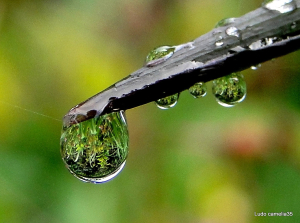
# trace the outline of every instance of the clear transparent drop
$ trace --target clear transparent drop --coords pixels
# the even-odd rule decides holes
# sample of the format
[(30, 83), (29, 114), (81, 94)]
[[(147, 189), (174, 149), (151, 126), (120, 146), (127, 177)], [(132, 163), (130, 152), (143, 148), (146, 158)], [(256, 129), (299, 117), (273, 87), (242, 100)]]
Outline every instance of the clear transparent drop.
[(146, 58), (145, 65), (149, 67), (155, 66), (166, 61), (168, 59), (173, 55), (176, 48), (176, 47), (165, 46), (161, 46), (161, 47), (156, 48), (151, 51), (150, 52), (147, 56)]
[(168, 109), (173, 107), (177, 104), (179, 96), (179, 93), (177, 93), (172, 95), (171, 95), (164, 98), (162, 98), (156, 101), (155, 102), (158, 108), (163, 109)]
[(227, 28), (225, 32), (226, 32), (226, 34), (230, 36), (234, 36), (239, 38), (240, 36), (240, 30), (235, 27), (230, 27), (228, 28)]
[(235, 22), (236, 18), (227, 18), (220, 20), (215, 26), (215, 28), (226, 26)]
[(261, 67), (261, 64), (259, 64), (251, 66), (252, 71), (253, 70), (256, 70)]
[(69, 127), (63, 127), (60, 143), (60, 149), (63, 160), (68, 170), (77, 178), (85, 182), (96, 183), (102, 183), (112, 179), (114, 177), (122, 170), (125, 164), (128, 153), (128, 139), (129, 139), (126, 121), (123, 112), (115, 112), (90, 119), (80, 123), (74, 124)]
[(294, 11), (297, 7), (296, 2), (293, 0), (265, 0), (262, 4), (263, 7), (269, 10), (276, 11), (278, 11), (280, 13), (288, 13)]
[(223, 106), (227, 107), (231, 107), (241, 102), (245, 99), (246, 95), (246, 84), (244, 80), (243, 75), (239, 73), (233, 73), (229, 75), (221, 78), (219, 78), (213, 81), (212, 90), (213, 93), (218, 103)]
[(189, 88), (189, 92), (194, 98), (198, 98), (206, 96), (207, 92), (207, 88), (205, 83), (204, 82), (200, 82), (193, 85), (193, 86)]
[(218, 48), (219, 47), (223, 45), (224, 44), (223, 39), (223, 37), (221, 36), (216, 36), (215, 39), (216, 37), (215, 44)]

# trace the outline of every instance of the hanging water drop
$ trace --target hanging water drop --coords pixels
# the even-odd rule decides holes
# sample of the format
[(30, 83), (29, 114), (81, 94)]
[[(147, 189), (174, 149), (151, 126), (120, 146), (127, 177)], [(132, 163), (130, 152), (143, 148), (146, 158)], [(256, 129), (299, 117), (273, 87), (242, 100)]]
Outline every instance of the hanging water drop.
[(155, 66), (165, 61), (171, 57), (173, 55), (176, 48), (176, 47), (165, 46), (161, 46), (161, 47), (156, 48), (151, 51), (150, 52), (147, 56), (146, 59), (145, 64), (148, 68), (149, 67)]
[(239, 38), (240, 37), (240, 33), (239, 29), (238, 29), (235, 27), (230, 27), (228, 28), (227, 28), (225, 32), (226, 32), (226, 34), (230, 36), (234, 36)]
[(276, 11), (278, 11), (280, 13), (288, 13), (294, 11), (297, 7), (296, 2), (293, 0), (265, 0), (262, 4), (263, 7), (269, 10)]
[(213, 81), (212, 90), (213, 93), (218, 103), (223, 106), (227, 107), (231, 107), (244, 100), (246, 96), (246, 84), (244, 80), (243, 75), (239, 73), (233, 73), (229, 75), (224, 77), (219, 78)]
[(60, 143), (62, 158), (68, 170), (77, 178), (85, 182), (98, 183), (102, 183), (112, 179), (114, 177), (122, 170), (125, 164), (128, 153), (128, 133), (126, 121), (123, 112), (115, 112), (112, 113), (86, 120), (86, 121), (75, 124), (68, 127), (63, 127)]
[(195, 84), (189, 88), (189, 92), (194, 98), (198, 98), (203, 97), (207, 94), (207, 88), (205, 83), (203, 82), (199, 82)]
[(171, 95), (160, 99), (156, 101), (155, 102), (158, 108), (163, 109), (168, 109), (173, 107), (177, 104), (179, 96), (179, 93), (178, 93)]
[(235, 22), (236, 18), (227, 18), (220, 20), (215, 26), (215, 28), (226, 26)]

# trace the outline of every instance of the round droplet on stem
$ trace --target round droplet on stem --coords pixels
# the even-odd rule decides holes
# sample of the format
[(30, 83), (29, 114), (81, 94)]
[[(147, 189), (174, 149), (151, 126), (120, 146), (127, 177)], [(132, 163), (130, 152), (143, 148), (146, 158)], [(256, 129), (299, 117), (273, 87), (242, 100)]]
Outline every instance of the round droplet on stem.
[(171, 95), (160, 99), (156, 101), (155, 102), (158, 108), (163, 109), (168, 109), (173, 107), (177, 104), (179, 96), (179, 93), (178, 93)]
[(241, 102), (245, 99), (246, 95), (246, 84), (244, 80), (243, 75), (239, 73), (233, 73), (229, 75), (224, 77), (219, 78), (213, 81), (212, 90), (213, 93), (218, 103), (223, 106), (227, 107), (231, 107)]
[(265, 0), (262, 4), (263, 7), (267, 9), (272, 11), (276, 11), (280, 13), (288, 13), (294, 11), (297, 7), (296, 2), (293, 0)]
[(165, 61), (173, 55), (176, 48), (176, 47), (165, 46), (161, 46), (161, 47), (156, 48), (151, 51), (150, 52), (147, 56), (146, 59), (145, 64), (148, 68), (149, 67), (155, 66)]
[(239, 38), (240, 37), (240, 33), (239, 29), (236, 29), (238, 28), (231, 26), (233, 27), (228, 27), (225, 32), (226, 32), (226, 34), (230, 36), (234, 36)]
[(200, 82), (195, 84), (189, 88), (189, 92), (194, 98), (198, 98), (203, 97), (207, 94), (207, 88), (205, 83), (204, 82)]
[(235, 22), (236, 18), (225, 18), (221, 20), (215, 25), (215, 28), (226, 26)]
[(60, 149), (63, 160), (68, 170), (77, 178), (85, 182), (96, 183), (102, 183), (112, 179), (114, 177), (122, 170), (125, 164), (128, 153), (128, 132), (126, 123), (123, 112), (115, 112), (87, 120), (67, 127), (63, 127), (60, 143)]
[(216, 41), (215, 39), (215, 45), (218, 47), (223, 45), (224, 44), (223, 39), (223, 37), (221, 36), (217, 36), (215, 37)]

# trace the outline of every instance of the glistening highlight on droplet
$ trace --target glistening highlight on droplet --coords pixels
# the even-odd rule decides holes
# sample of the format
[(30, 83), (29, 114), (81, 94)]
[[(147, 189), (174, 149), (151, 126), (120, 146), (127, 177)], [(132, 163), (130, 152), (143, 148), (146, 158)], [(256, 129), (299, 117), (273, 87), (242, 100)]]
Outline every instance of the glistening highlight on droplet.
[(241, 102), (245, 99), (246, 95), (246, 83), (244, 80), (243, 75), (237, 72), (238, 73), (233, 73), (227, 76), (219, 78), (213, 81), (212, 90), (213, 93), (216, 99), (219, 104), (225, 107), (231, 107)]
[(225, 32), (226, 32), (226, 34), (230, 36), (234, 36), (238, 38), (240, 37), (240, 30), (233, 26), (232, 27), (228, 27)]
[(61, 151), (62, 158), (68, 170), (77, 178), (85, 182), (98, 183), (103, 183), (113, 178), (121, 171), (125, 164), (128, 153), (128, 141), (129, 139), (127, 125), (123, 112), (115, 112), (112, 113), (86, 120), (86, 121), (75, 124), (68, 127), (63, 127), (62, 133), (60, 141)]
[(223, 45), (224, 44), (223, 39), (224, 38), (220, 35), (217, 34), (219, 33), (215, 33), (214, 35), (215, 41), (215, 46), (219, 47)]
[(267, 9), (272, 11), (276, 11), (280, 13), (288, 13), (293, 11), (296, 10), (297, 6), (295, 1), (293, 0), (265, 0), (264, 2), (263, 0), (262, 6)]
[(179, 93), (177, 93), (172, 95), (171, 95), (164, 98), (162, 98), (156, 101), (155, 102), (158, 108), (163, 109), (168, 109), (173, 107), (177, 104), (179, 96)]
[(207, 88), (205, 83), (203, 82), (199, 82), (195, 84), (189, 88), (189, 93), (195, 98), (199, 98), (204, 97), (207, 93)]
[(156, 48), (151, 51), (150, 52), (147, 56), (146, 59), (145, 64), (148, 68), (149, 67), (155, 66), (165, 61), (173, 55), (176, 48), (177, 47), (166, 46), (162, 46), (157, 48)]

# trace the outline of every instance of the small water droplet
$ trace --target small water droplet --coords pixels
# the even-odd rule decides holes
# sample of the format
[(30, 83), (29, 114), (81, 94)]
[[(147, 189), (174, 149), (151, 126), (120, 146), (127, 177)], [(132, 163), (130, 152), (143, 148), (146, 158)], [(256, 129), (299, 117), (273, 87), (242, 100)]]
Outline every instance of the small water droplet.
[(163, 109), (168, 109), (173, 107), (177, 104), (179, 96), (179, 93), (177, 93), (172, 95), (171, 95), (164, 98), (162, 98), (156, 101), (155, 102), (158, 108)]
[(161, 46), (161, 47), (156, 48), (151, 51), (150, 52), (147, 56), (146, 59), (146, 66), (149, 67), (155, 66), (161, 63), (166, 61), (168, 59), (173, 55), (176, 48), (176, 47), (165, 46)]
[(223, 45), (224, 44), (223, 39), (223, 37), (221, 36), (217, 36), (215, 37), (216, 41), (215, 39), (215, 45), (218, 47)]
[(230, 27), (228, 28), (227, 28), (225, 32), (226, 32), (226, 34), (230, 36), (234, 36), (239, 38), (240, 37), (240, 33), (239, 29), (238, 29), (235, 27)]
[(297, 7), (297, 6), (294, 0), (265, 0), (262, 4), (263, 7), (269, 10), (281, 12), (279, 13), (288, 13), (294, 11)]
[(295, 23), (294, 21), (291, 25), (291, 29), (294, 30), (292, 29), (296, 29), (297, 25), (296, 21)]
[(246, 84), (244, 80), (243, 75), (239, 73), (233, 73), (229, 75), (224, 77), (219, 78), (213, 81), (212, 90), (213, 93), (218, 103), (223, 106), (227, 107), (231, 107), (241, 102), (245, 99), (246, 95)]
[(252, 71), (253, 70), (256, 70), (261, 67), (261, 64), (259, 64), (251, 66)]
[(204, 82), (200, 82), (193, 85), (193, 86), (189, 88), (189, 92), (194, 98), (198, 98), (203, 97), (207, 94), (207, 88), (205, 83)]
[(85, 182), (96, 183), (102, 183), (112, 179), (114, 177), (122, 170), (125, 164), (128, 153), (128, 134), (127, 125), (122, 111), (112, 113), (86, 120), (86, 121), (71, 125), (70, 127), (63, 127), (60, 143), (62, 158), (68, 170), (77, 178)]
[(236, 18), (227, 18), (220, 20), (215, 26), (215, 28), (226, 26), (235, 22)]

